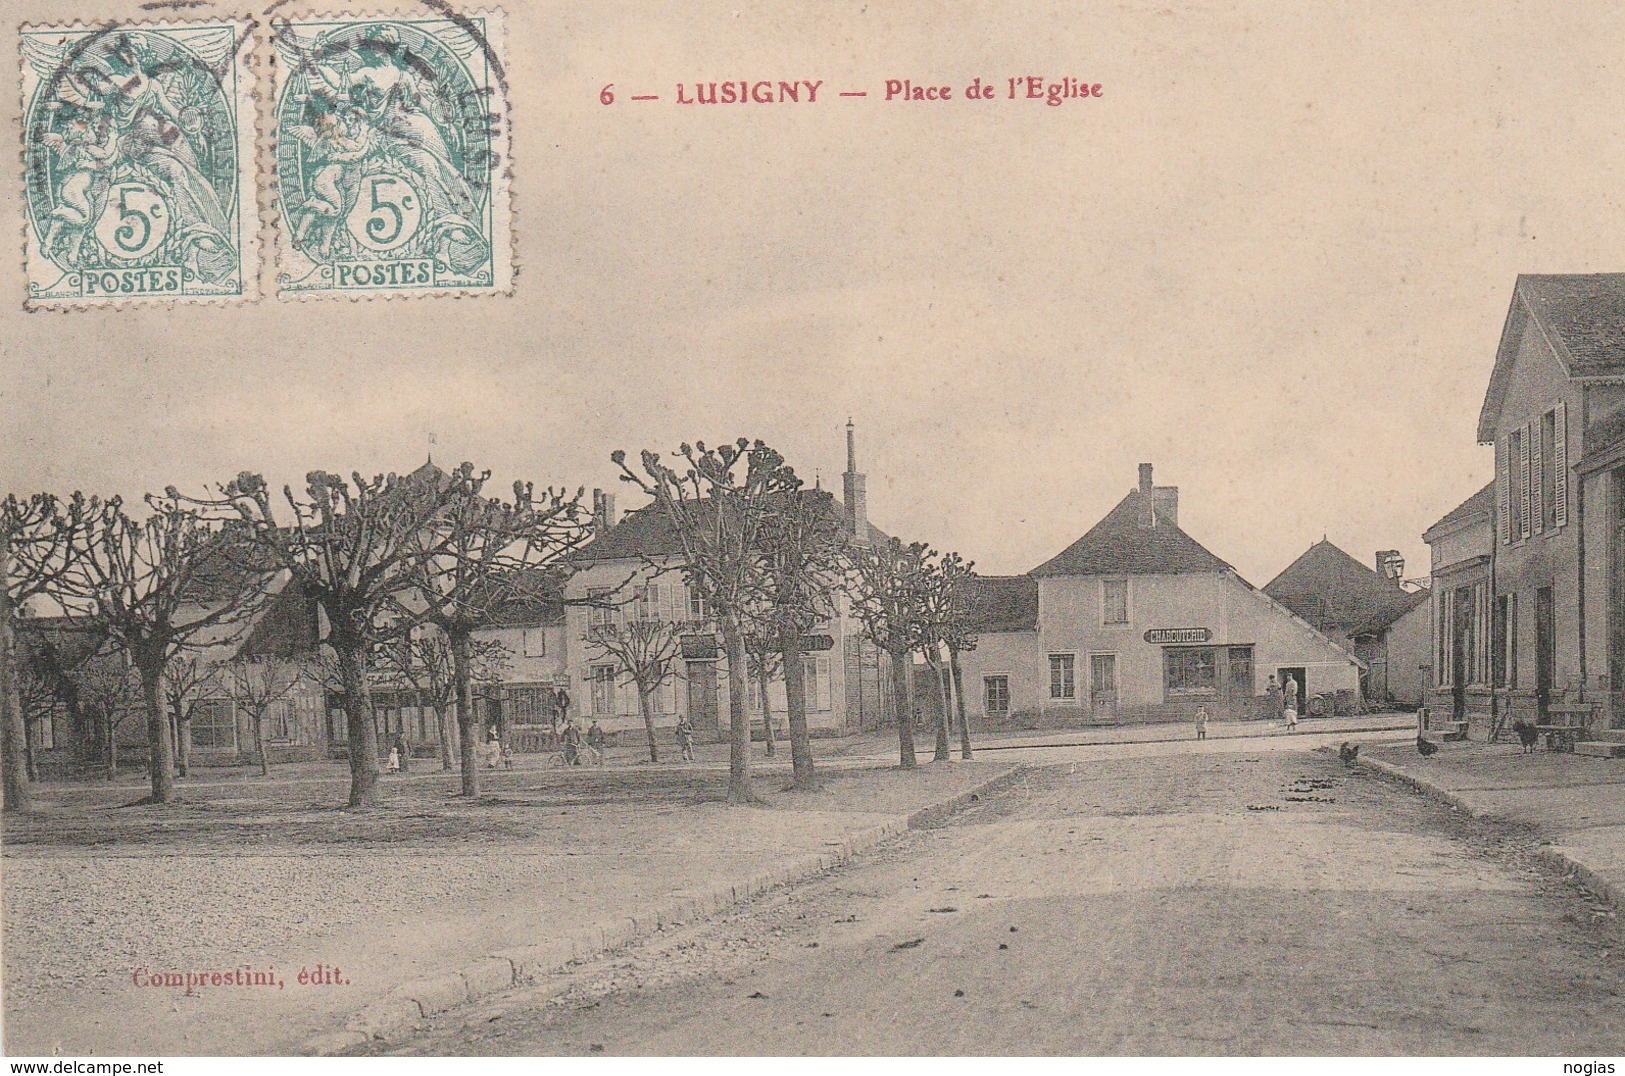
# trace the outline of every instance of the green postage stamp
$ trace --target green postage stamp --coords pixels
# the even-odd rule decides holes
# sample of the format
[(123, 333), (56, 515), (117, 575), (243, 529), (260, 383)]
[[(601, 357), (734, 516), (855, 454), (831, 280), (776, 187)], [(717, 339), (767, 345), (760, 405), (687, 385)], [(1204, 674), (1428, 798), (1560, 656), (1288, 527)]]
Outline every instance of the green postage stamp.
[(443, 17), (312, 17), (273, 22), (275, 186), (280, 228), (277, 281), (287, 295), (387, 295), (509, 292), (512, 282), (508, 130), (500, 12), (484, 11)]
[(247, 60), (250, 26), (243, 21), (220, 20), (21, 28), (27, 305), (34, 308), (99, 305), (152, 300), (227, 301), (253, 295), (258, 268), (253, 81)]

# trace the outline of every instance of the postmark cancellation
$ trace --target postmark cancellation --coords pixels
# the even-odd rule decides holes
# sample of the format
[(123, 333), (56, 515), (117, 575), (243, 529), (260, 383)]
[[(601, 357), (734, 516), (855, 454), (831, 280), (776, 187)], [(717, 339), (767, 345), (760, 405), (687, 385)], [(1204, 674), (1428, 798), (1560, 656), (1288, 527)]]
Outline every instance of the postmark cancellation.
[(145, 301), (230, 301), (254, 296), (259, 262), (255, 184), (255, 85), (249, 66), (253, 26), (248, 20), (225, 20), (21, 27), (26, 303), (32, 308), (103, 305)]
[(441, 17), (373, 16), (311, 17), (272, 23), (274, 187), (279, 236), (277, 283), (281, 293), (289, 296), (505, 293), (511, 290), (513, 266), (508, 176), (510, 159), (500, 11), (482, 11)]

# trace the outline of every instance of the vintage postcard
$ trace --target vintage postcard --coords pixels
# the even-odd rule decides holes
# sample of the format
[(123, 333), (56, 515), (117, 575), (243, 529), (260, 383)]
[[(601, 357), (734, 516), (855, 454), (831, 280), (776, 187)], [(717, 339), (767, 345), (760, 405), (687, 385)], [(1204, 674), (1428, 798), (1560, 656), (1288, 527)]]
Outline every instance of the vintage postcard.
[(252, 45), (249, 22), (230, 19), (198, 22), (140, 22), (21, 27), (20, 40), (27, 301), (32, 307), (103, 305), (125, 302), (230, 300), (253, 296), (258, 268), (255, 156), (256, 94), (248, 63)]
[(3, 15), (21, 93), (0, 95), (20, 174), (0, 195), (15, 240), (0, 303), (0, 1041), (16, 1072), (207, 1073), (227, 1058), (314, 1058), (335, 1071), (464, 1056), (502, 1072), (608, 1056), (624, 1067), (759, 1066), (758, 1057), (889, 1059), (1105, 1058), (1108, 1069), (1364, 1068), (1375, 1055), (1412, 1072), (1613, 1076), (1625, 1042), (1625, 281), (1623, 9), (1620, 5), (1118, 0), (1113, 2), (378, 0), (10, 0)]

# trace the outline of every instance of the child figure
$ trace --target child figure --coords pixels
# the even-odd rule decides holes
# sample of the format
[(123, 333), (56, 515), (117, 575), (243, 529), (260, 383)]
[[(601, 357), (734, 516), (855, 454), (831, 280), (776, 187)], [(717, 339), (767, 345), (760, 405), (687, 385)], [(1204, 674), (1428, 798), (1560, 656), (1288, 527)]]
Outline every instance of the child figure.
[(1199, 740), (1205, 740), (1209, 716), (1204, 704), (1198, 708), (1195, 717), (1196, 738)]
[(398, 773), (401, 767), (399, 747), (392, 746), (387, 761), (387, 772), (392, 773)]
[(1288, 705), (1285, 711), (1285, 722), (1287, 733), (1295, 733), (1298, 723), (1298, 712), (1295, 706)]

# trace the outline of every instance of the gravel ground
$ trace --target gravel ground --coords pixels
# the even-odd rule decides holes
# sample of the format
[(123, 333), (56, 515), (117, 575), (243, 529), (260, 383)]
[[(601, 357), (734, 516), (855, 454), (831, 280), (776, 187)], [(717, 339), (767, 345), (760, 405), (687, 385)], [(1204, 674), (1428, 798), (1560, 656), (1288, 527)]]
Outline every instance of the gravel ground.
[(655, 936), (526, 991), (438, 1017), (414, 1037), (368, 1051), (407, 1054), (1017, 1054), (1343, 1054), (1605, 1056), (1625, 1040), (1625, 937), (1605, 906), (1539, 865), (1528, 830), (1477, 821), (1321, 754), (1269, 752), (1070, 763), (1041, 772), (938, 829), (916, 832), (821, 879), (772, 893), (706, 922)]
[[(680, 770), (538, 772), (520, 775), (476, 806), (450, 799), (430, 782), (396, 783), (382, 807), (360, 813), (313, 806), (295, 785), (268, 786), (166, 807), (111, 808), (58, 802), (41, 816), (8, 826), (3, 866), (6, 1045), (15, 1053), (210, 1053), (284, 1050), (401, 981), (435, 974), (504, 947), (541, 941), (619, 915), (666, 893), (760, 871), (780, 857), (820, 850), (847, 832), (941, 799), (991, 776), (1004, 766), (981, 761), (903, 772), (874, 769), (833, 774), (819, 793), (783, 793), (781, 775), (758, 780), (763, 808), (731, 808), (713, 801), (714, 777)], [(344, 967), (350, 986), (340, 994), (289, 989), (246, 1006), (241, 991), (180, 1000), (169, 993), (131, 990), (133, 969), (277, 967), (287, 974), (318, 962)]]

